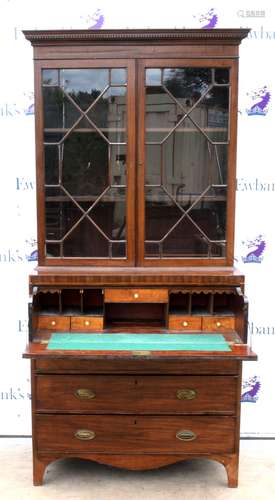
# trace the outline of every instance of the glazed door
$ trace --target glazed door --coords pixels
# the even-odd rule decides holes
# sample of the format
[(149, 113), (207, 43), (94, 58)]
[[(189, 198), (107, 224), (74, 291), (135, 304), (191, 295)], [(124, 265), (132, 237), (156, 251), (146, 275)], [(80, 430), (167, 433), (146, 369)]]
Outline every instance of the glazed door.
[(134, 261), (134, 215), (135, 193), (133, 176), (135, 127), (134, 113), (134, 79), (132, 63), (126, 60), (102, 61), (81, 60), (77, 62), (67, 61), (56, 61), (38, 62), (36, 67), (37, 125), (38, 147), (37, 151), (38, 167), (39, 264), (48, 265), (132, 265)]
[(181, 265), (233, 265), (234, 190), (236, 123), (228, 117), (237, 115), (236, 96), (233, 90), (236, 86), (237, 68), (232, 60), (228, 61), (198, 59), (194, 61), (180, 60), (148, 60), (140, 62), (139, 75), (140, 102), (139, 141), (139, 201), (140, 215), (139, 238), (139, 261), (146, 266), (162, 265), (166, 266)]

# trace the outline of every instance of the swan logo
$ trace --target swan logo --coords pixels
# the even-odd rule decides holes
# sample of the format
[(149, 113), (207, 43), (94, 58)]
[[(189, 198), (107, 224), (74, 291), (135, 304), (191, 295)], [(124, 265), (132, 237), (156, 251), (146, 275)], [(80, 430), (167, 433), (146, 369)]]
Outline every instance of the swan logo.
[(38, 260), (38, 252), (36, 246), (37, 248), (37, 243), (36, 239), (32, 238), (25, 240), (26, 246), (26, 253), (25, 251), (26, 260), (29, 262), (33, 262)]
[(92, 16), (89, 15), (84, 18), (85, 22), (88, 26), (88, 29), (100, 29), (102, 28), (105, 21), (105, 18), (101, 10), (102, 9), (97, 9), (92, 15)]
[(218, 20), (218, 16), (214, 8), (211, 8), (210, 10), (205, 13), (197, 15), (198, 16), (193, 16), (194, 18), (198, 18), (200, 24), (200, 28), (203, 29), (212, 29), (216, 27)]
[(246, 253), (243, 257), (242, 255), (242, 261), (245, 263), (261, 263), (263, 259), (263, 255), (266, 248), (266, 242), (262, 235), (258, 235), (254, 240), (247, 240), (242, 242), (247, 248)]
[(268, 107), (270, 103), (271, 95), (270, 91), (268, 90), (267, 86), (263, 86), (263, 87), (251, 92), (246, 94), (253, 100), (251, 101), (257, 101), (253, 104), (252, 104), (250, 108), (246, 109), (248, 116), (264, 116), (266, 115), (268, 111)]
[(258, 401), (260, 388), (261, 388), (261, 384), (258, 376), (253, 376), (249, 378), (244, 380), (242, 384), (242, 389), (241, 402), (246, 403), (255, 403)]

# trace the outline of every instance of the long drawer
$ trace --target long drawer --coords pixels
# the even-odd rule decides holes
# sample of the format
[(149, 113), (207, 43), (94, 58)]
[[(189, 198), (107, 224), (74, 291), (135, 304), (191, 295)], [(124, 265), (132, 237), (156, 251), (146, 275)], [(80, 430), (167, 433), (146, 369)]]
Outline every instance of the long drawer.
[(42, 412), (48, 412), (52, 411), (81, 413), (85, 412), (96, 413), (139, 413), (148, 414), (195, 413), (199, 414), (210, 413), (219, 413), (234, 414), (236, 409), (237, 377), (231, 376), (161, 376), (85, 375), (75, 375), (71, 376), (65, 375), (37, 375), (36, 380), (36, 410)]
[(120, 288), (106, 288), (104, 294), (104, 299), (106, 303), (168, 303), (168, 289), (154, 289)]
[(163, 453), (230, 453), (234, 451), (235, 421), (234, 417), (193, 417), (126, 416), (92, 415), (36, 415), (35, 420), (38, 451), (50, 451), (118, 453)]

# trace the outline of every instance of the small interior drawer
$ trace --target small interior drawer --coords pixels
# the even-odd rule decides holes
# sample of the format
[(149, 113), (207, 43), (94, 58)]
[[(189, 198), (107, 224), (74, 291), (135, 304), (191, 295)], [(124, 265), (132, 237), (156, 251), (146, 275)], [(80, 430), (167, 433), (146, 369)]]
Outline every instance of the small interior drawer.
[(37, 316), (37, 330), (64, 331), (69, 331), (70, 329), (70, 317), (68, 316), (64, 316), (45, 315), (41, 316)]
[(168, 303), (168, 289), (142, 289), (132, 288), (128, 289), (112, 288), (106, 288), (105, 291), (105, 302), (108, 303), (120, 302), (136, 303), (140, 302), (151, 303)]
[(179, 315), (169, 315), (168, 324), (168, 328), (172, 330), (182, 330), (186, 331), (193, 330), (201, 330), (201, 323), (202, 325), (201, 317), (194, 317), (186, 315), (187, 316)]
[(71, 331), (87, 331), (87, 332), (95, 330), (103, 330), (103, 316), (75, 316), (71, 317)]
[(235, 317), (233, 316), (214, 316), (210, 317), (202, 317), (202, 330), (221, 331), (231, 331), (235, 330)]

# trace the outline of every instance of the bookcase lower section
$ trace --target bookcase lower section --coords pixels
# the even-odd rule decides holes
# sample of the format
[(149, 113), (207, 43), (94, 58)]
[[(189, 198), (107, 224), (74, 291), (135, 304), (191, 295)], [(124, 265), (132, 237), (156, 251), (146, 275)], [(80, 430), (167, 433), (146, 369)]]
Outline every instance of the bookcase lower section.
[(235, 487), (238, 481), (239, 429), (240, 402), (241, 362), (201, 362), (189, 363), (190, 371), (186, 370), (186, 363), (182, 362), (182, 369), (175, 363), (176, 373), (163, 362), (158, 367), (159, 375), (147, 373), (143, 362), (138, 369), (138, 361), (128, 362), (126, 370), (118, 375), (112, 360), (113, 372), (97, 374), (96, 364), (84, 364), (82, 373), (76, 369), (81, 366), (77, 360), (59, 360), (55, 358), (54, 362), (32, 360), (33, 400), (33, 450), (34, 484), (41, 485), (46, 466), (57, 459), (69, 457), (86, 459), (131, 470), (144, 470), (157, 468), (188, 459), (203, 458), (216, 460), (225, 466), (228, 478), (228, 486)]

